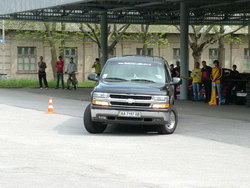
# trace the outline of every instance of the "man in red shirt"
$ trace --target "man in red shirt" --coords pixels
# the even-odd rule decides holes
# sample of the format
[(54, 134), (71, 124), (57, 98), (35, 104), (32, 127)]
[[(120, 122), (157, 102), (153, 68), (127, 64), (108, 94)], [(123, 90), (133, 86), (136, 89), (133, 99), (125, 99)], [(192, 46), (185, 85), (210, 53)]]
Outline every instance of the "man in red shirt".
[(59, 81), (61, 80), (62, 85), (62, 89), (64, 89), (64, 82), (63, 77), (64, 65), (64, 61), (62, 60), (62, 56), (57, 57), (59, 58), (59, 59), (55, 64), (57, 75), (57, 81), (55, 89), (58, 89), (59, 87)]

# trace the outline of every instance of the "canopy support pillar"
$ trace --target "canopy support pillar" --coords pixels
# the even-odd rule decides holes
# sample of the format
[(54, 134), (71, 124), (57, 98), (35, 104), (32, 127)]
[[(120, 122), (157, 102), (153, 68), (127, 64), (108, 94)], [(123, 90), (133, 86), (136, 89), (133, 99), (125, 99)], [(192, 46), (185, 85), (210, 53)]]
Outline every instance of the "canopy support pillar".
[(108, 37), (108, 26), (107, 13), (102, 13), (101, 16), (101, 55), (100, 53), (101, 57), (100, 56), (101, 63), (101, 67), (103, 67), (108, 58), (108, 39), (107, 41)]
[(181, 4), (180, 11), (181, 9), (180, 26), (180, 58), (181, 62), (180, 63), (181, 67), (180, 68), (180, 74), (183, 78), (182, 80), (182, 84), (180, 87), (180, 99), (187, 100), (188, 98), (188, 81), (187, 77), (190, 75), (188, 75), (189, 63), (189, 43), (188, 39), (189, 29), (188, 20), (189, 14), (188, 9), (188, 5), (186, 1), (182, 1)]

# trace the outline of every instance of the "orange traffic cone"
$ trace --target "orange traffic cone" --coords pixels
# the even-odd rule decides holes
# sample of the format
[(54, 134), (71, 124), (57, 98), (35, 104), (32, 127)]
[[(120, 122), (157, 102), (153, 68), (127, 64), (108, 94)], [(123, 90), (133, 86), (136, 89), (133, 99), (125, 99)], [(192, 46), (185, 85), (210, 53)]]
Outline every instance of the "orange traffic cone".
[(50, 97), (48, 107), (48, 112), (46, 113), (51, 114), (55, 113), (53, 109), (53, 106), (52, 97)]

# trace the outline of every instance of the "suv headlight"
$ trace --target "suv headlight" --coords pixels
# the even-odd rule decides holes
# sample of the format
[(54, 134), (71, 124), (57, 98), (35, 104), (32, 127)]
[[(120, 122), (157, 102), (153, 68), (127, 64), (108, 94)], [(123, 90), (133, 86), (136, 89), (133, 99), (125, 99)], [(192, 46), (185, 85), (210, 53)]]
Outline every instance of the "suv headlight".
[(168, 102), (169, 100), (169, 96), (152, 96), (152, 100), (157, 101), (161, 101)]
[(108, 93), (94, 92), (93, 95), (92, 104), (102, 106), (109, 106), (109, 102), (104, 100), (108, 98), (109, 98), (109, 94)]
[(108, 98), (109, 96), (109, 94), (108, 93), (94, 92), (93, 94), (93, 98)]
[(152, 108), (157, 109), (165, 109), (170, 107), (169, 100), (169, 96), (152, 96), (152, 100), (155, 101), (155, 104), (152, 104)]

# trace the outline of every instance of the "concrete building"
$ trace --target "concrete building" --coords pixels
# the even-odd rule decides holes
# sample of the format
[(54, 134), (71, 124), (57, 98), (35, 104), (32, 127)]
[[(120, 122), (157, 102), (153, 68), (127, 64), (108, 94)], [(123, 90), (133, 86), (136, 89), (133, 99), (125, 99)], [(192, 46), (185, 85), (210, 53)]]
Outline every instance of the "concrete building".
[[(18, 35), (23, 34), (27, 31), (39, 30), (39, 27), (32, 28), (27, 26), (20, 29), (20, 25), (17, 27), (12, 26), (6, 29), (5, 41), (5, 45), (0, 44), (0, 73), (7, 73), (7, 78), (12, 79), (37, 79), (37, 63), (40, 56), (43, 56), (48, 68), (46, 69), (48, 81), (53, 79), (52, 68), (54, 62), (51, 63), (51, 45), (43, 39), (39, 39), (39, 37), (30, 39), (17, 39)], [(93, 72), (92, 65), (95, 58), (99, 56), (99, 52), (97, 44), (85, 38), (85, 40), (77, 40), (69, 36), (65, 41), (65, 47), (63, 51), (65, 62), (68, 63), (70, 57), (74, 57), (75, 62), (77, 63), (78, 71), (77, 79), (80, 81), (85, 81), (89, 73)], [(249, 57), (248, 52), (248, 40), (244, 30), (235, 34), (241, 39), (239, 43), (229, 43), (228, 39), (224, 39), (224, 56), (225, 62), (223, 62), (222, 67), (231, 68), (233, 64), (237, 64), (239, 72), (250, 72), (250, 66), (248, 60)], [(170, 26), (161, 26), (164, 27), (168, 27), (165, 36), (169, 44), (158, 45), (157, 43), (148, 44), (148, 55), (164, 57), (170, 64), (175, 64), (176, 60), (180, 60), (180, 35), (177, 30)], [(110, 52), (109, 57), (121, 56), (131, 54), (136, 54), (138, 55), (142, 53), (143, 41), (137, 37), (139, 31), (135, 28), (129, 31), (130, 37), (121, 39), (112, 51)], [(203, 51), (201, 60), (206, 60), (211, 66), (213, 60), (218, 58), (218, 43), (210, 45)], [(193, 63), (192, 50), (189, 48), (189, 69), (193, 69)], [(71, 29), (72, 33), (80, 31), (71, 22), (71, 25), (67, 27)], [(157, 29), (151, 29), (149, 33), (155, 33), (154, 37), (158, 40), (157, 35), (159, 32), (159, 28)], [(60, 42), (56, 41), (56, 51), (59, 56)], [(156, 26), (152, 26), (152, 28), (156, 28)]]

